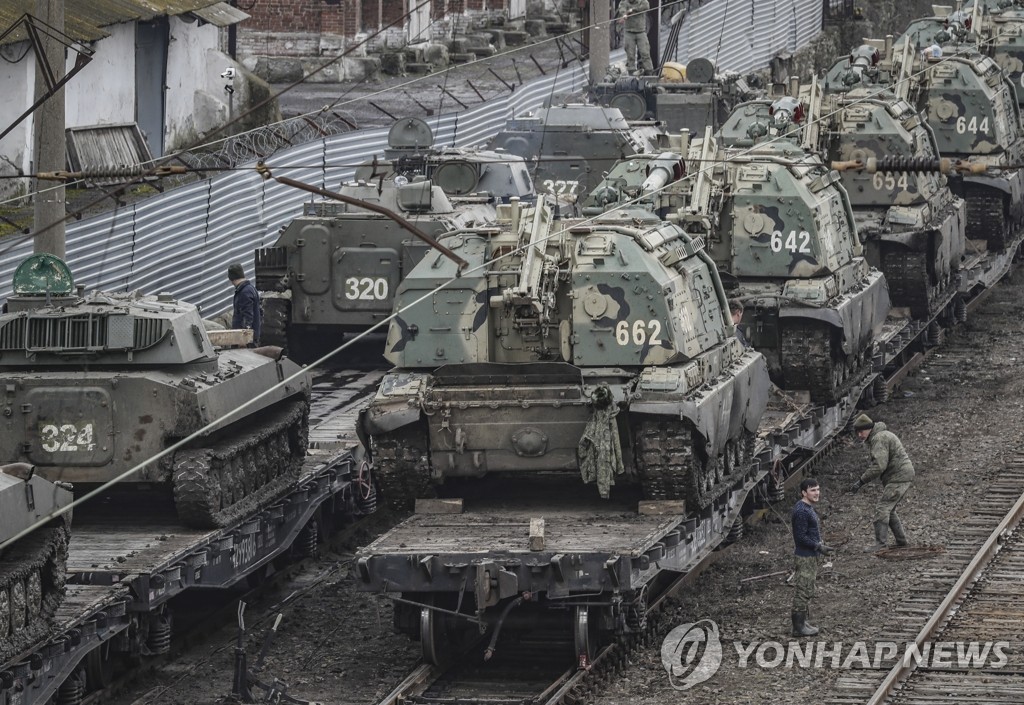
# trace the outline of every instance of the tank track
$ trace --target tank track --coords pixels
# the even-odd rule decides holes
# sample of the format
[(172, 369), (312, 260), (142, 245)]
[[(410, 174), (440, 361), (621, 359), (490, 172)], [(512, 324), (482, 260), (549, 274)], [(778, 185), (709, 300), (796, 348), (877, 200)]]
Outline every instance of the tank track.
[(787, 390), (808, 390), (812, 401), (832, 404), (851, 389), (856, 380), (866, 371), (860, 355), (847, 355), (841, 350), (830, 325), (816, 321), (791, 320), (785, 323), (780, 336), (782, 380), (780, 386)]
[(35, 531), (6, 551), (0, 559), (0, 664), (6, 663), (33, 644), (46, 636), (58, 608), (63, 600), (70, 533), (67, 520), (59, 518), (56, 523)]
[(913, 316), (917, 318), (927, 318), (932, 314), (941, 296), (940, 287), (933, 285), (928, 270), (928, 255), (924, 252), (899, 249), (887, 251), (882, 259), (882, 270), (889, 288), (890, 297), (894, 306), (909, 307)]
[(994, 194), (992, 189), (973, 187), (966, 190), (967, 211), (966, 236), (971, 239), (982, 239), (986, 241), (989, 249), (993, 251), (1001, 251), (1005, 249), (1008, 243), (1009, 228), (1006, 219), (1002, 194)]
[(304, 398), (288, 402), (260, 416), (265, 420), (255, 428), (232, 434), (210, 446), (177, 451), (174, 456), (173, 479), (174, 496), (179, 518), (184, 524), (198, 528), (216, 528), (227, 524), (254, 510), (264, 501), (275, 496), (291, 484), (303, 464), (308, 444), (308, 424), (309, 402)]
[(260, 344), (281, 347), (287, 351), (288, 343), (287, 335), (291, 312), (291, 300), (277, 297), (263, 298), (263, 319)]
[(746, 473), (753, 458), (755, 439), (754, 434), (744, 429), (740, 438), (729, 440), (722, 455), (707, 456), (702, 436), (698, 434), (689, 420), (658, 417), (640, 421), (635, 428), (637, 442), (636, 463), (641, 484), (646, 498), (654, 500), (685, 500), (688, 508), (705, 508), (729, 489), (738, 478)]
[(425, 432), (417, 425), (401, 428), (389, 433), (373, 435), (370, 440), (371, 454), (373, 458), (374, 470), (381, 495), (389, 508), (398, 511), (412, 511), (416, 498), (426, 498), (436, 496), (436, 490), (430, 477), (427, 441)]

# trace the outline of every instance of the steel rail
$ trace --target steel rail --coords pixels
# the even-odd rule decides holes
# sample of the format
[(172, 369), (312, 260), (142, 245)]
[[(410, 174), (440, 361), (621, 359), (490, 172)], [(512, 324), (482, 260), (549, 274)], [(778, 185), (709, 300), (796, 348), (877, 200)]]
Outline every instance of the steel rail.
[[(1022, 494), (992, 532), (927, 622), (915, 638), (914, 643), (919, 652), (925, 642), (932, 638), (949, 618), (957, 605), (962, 601), (967, 591), (980, 577), (1001, 549), (1006, 535), (1019, 524), (1024, 513), (1024, 494)], [(867, 705), (881, 705), (907, 680), (918, 667), (918, 663), (910, 664), (912, 660), (904, 656), (889, 672), (867, 702)]]

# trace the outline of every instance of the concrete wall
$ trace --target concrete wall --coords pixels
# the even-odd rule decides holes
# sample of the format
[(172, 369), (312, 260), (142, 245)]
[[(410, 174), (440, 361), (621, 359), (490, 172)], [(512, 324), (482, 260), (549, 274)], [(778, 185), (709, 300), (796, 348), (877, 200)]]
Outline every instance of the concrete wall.
[(232, 102), (240, 100), (240, 96), (228, 94), (225, 85), (241, 82), (220, 78), (226, 68), (231, 67), (240, 73), (241, 67), (218, 50), (219, 29), (212, 25), (197, 26), (172, 16), (169, 20), (169, 40), (166, 87), (165, 142), (168, 151), (184, 146), (229, 120), (229, 97)]
[[(0, 84), (4, 97), (0, 102), (0, 128), (4, 129), (33, 103), (34, 59), (26, 41), (0, 48), (5, 57), (12, 61), (24, 55), (22, 60), (14, 64), (0, 60)], [(11, 175), (31, 171), (32, 120), (29, 116), (0, 141), (0, 175)], [(19, 196), (25, 192), (26, 186), (23, 180), (0, 179), (0, 201)]]

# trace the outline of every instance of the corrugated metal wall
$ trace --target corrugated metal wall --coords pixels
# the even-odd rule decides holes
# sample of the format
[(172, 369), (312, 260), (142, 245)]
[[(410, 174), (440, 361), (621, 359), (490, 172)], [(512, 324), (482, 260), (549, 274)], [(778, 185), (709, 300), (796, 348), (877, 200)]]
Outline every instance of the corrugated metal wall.
[[(677, 50), (672, 60), (685, 64), (694, 58), (709, 58), (721, 71), (728, 70), (744, 73), (766, 67), (779, 52), (792, 52), (806, 44), (820, 32), (822, 25), (822, 4), (820, 0), (713, 0), (693, 9), (684, 17)], [(660, 34), (664, 45), (668, 32), (667, 27)]]
[[(214, 315), (230, 306), (231, 292), (225, 274), (229, 262), (241, 262), (252, 276), (254, 249), (272, 244), (280, 228), (300, 213), (309, 193), (261, 179), (254, 170), (244, 169), (183, 186), (111, 212), (67, 224), (67, 252), (76, 281), (89, 289), (165, 291), (198, 304), (206, 315)], [(747, 71), (767, 66), (775, 53), (805, 44), (821, 30), (821, 0), (716, 0), (688, 14), (681, 34), (679, 61), (701, 56), (713, 59), (720, 70)], [(543, 105), (553, 94), (578, 91), (586, 87), (587, 67), (574, 66), (515, 89), (513, 93), (462, 112), (430, 118), (436, 144), (464, 147), (483, 143), (503, 127), (507, 119)], [(388, 129), (371, 129), (326, 137), (277, 153), (267, 164), (278, 174), (333, 190), (354, 174), (354, 166), (385, 150)], [(15, 266), (32, 251), (31, 241), (6, 249), (0, 241), (0, 297), (8, 296)], [(621, 61), (625, 56), (620, 49), (612, 53), (611, 61)]]

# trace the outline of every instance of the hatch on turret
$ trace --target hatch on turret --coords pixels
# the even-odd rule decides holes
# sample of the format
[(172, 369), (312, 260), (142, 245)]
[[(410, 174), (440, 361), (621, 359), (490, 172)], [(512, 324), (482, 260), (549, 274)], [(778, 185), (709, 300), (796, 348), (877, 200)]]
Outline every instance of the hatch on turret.
[(398, 121), (389, 129), (388, 142), (390, 149), (415, 151), (428, 150), (433, 147), (434, 139), (432, 131), (424, 120), (414, 117), (409, 117)]

